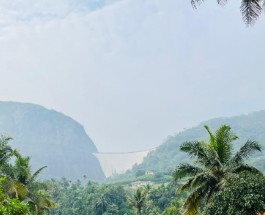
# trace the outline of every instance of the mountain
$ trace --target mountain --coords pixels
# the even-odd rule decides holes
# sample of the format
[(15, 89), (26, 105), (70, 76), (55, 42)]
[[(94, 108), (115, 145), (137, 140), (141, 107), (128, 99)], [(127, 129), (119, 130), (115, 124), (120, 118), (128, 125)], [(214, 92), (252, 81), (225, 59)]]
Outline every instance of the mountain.
[(35, 170), (43, 166), (49, 166), (40, 175), (43, 179), (66, 177), (72, 180), (80, 179), (86, 175), (89, 180), (100, 181), (106, 178), (96, 157), (92, 153), (98, 152), (97, 151), (96, 147), (85, 131), (82, 125), (71, 118), (63, 114), (53, 110), (49, 110), (39, 105), (13, 102), (0, 102), (0, 133), (10, 136), (14, 139), (10, 143), (12, 147), (19, 150), (24, 155), (31, 156), (32, 169)]
[(189, 162), (190, 158), (184, 153), (179, 151), (179, 148), (182, 143), (186, 141), (203, 140), (207, 140), (208, 134), (203, 126), (208, 125), (213, 132), (220, 126), (224, 124), (230, 125), (233, 132), (240, 138), (234, 142), (234, 151), (244, 144), (243, 143), (249, 139), (258, 141), (263, 147), (263, 152), (254, 154), (248, 162), (255, 166), (260, 170), (265, 171), (265, 111), (260, 111), (249, 114), (232, 117), (220, 118), (212, 119), (201, 123), (197, 126), (193, 128), (188, 129), (177, 134), (172, 136), (169, 136), (165, 142), (161, 145), (154, 151), (150, 152), (141, 164), (134, 166), (130, 172), (127, 172), (128, 175), (133, 175), (139, 170), (152, 170), (158, 172), (171, 172), (179, 163), (184, 162)]

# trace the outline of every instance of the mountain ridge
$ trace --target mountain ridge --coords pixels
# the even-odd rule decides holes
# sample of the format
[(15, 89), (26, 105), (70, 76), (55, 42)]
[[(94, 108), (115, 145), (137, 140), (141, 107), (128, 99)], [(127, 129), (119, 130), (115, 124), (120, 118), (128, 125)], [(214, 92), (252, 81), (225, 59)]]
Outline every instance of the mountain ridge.
[(128, 176), (132, 176), (139, 170), (153, 170), (157, 172), (172, 172), (177, 165), (182, 162), (191, 162), (190, 158), (184, 153), (179, 150), (180, 145), (184, 142), (189, 141), (204, 140), (208, 140), (208, 134), (203, 126), (208, 125), (213, 133), (220, 126), (224, 124), (231, 126), (232, 131), (240, 138), (234, 142), (234, 151), (238, 150), (248, 139), (258, 141), (262, 146), (263, 151), (252, 156), (249, 162), (251, 164), (263, 171), (265, 171), (265, 110), (261, 110), (246, 114), (241, 114), (236, 116), (215, 118), (201, 122), (198, 125), (180, 132), (174, 135), (168, 137), (156, 150), (149, 153), (144, 159), (142, 163), (134, 166), (131, 170), (126, 173)]
[(70, 117), (64, 114), (54, 110), (50, 110), (39, 105), (9, 101), (10, 102), (0, 102), (0, 132), (13, 138), (14, 138), (10, 143), (12, 147), (18, 149), (23, 155), (31, 157), (33, 169), (37, 169), (43, 166), (49, 166), (42, 172), (44, 173), (40, 176), (45, 179), (54, 178), (66, 177), (73, 180), (80, 179), (86, 175), (89, 180), (102, 181), (105, 177), (100, 165), (96, 157), (92, 153), (98, 152), (94, 143), (86, 133), (84, 127), (79, 123)]

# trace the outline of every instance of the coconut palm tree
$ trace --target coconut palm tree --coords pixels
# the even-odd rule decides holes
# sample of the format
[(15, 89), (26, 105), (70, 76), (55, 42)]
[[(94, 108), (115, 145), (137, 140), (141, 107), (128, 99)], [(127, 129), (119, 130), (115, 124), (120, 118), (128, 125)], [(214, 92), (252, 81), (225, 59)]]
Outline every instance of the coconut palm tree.
[(244, 159), (249, 158), (250, 155), (256, 151), (261, 151), (261, 146), (255, 141), (248, 140), (239, 150), (238, 152), (233, 155), (232, 152), (232, 142), (238, 138), (236, 135), (231, 132), (231, 128), (226, 125), (222, 125), (214, 135), (206, 125), (205, 128), (209, 135), (209, 142), (200, 141), (188, 142), (183, 143), (180, 147), (180, 150), (187, 153), (190, 157), (195, 158), (195, 165), (187, 163), (183, 163), (176, 167), (176, 169), (173, 174), (174, 180), (179, 180), (188, 177), (187, 181), (179, 187), (179, 192), (190, 191), (190, 193), (183, 206), (186, 215), (196, 214), (202, 204), (206, 204), (211, 200), (212, 196), (225, 186), (227, 180), (231, 175), (238, 174), (243, 171), (259, 173), (257, 169), (244, 163)]
[(26, 188), (28, 188), (28, 193), (24, 201), (28, 203), (30, 207), (33, 214), (39, 214), (37, 215), (49, 213), (50, 209), (55, 207), (56, 206), (55, 204), (51, 199), (51, 197), (47, 190), (48, 189), (46, 184), (41, 182), (35, 182)]
[[(263, 0), (241, 0), (241, 4), (240, 9), (243, 17), (243, 21), (248, 25), (250, 25), (254, 24), (261, 14), (263, 10), (265, 4)], [(198, 5), (199, 5), (205, 0), (191, 0), (192, 7), (196, 9)], [(218, 4), (223, 6), (224, 5), (229, 1), (227, 0), (217, 0), (217, 2)]]
[(12, 198), (17, 198), (21, 201), (25, 201), (30, 205), (31, 211), (35, 214), (40, 214), (44, 211), (46, 211), (54, 206), (54, 203), (52, 202), (50, 197), (46, 191), (48, 189), (46, 184), (42, 182), (36, 181), (37, 177), (46, 166), (39, 169), (36, 172), (32, 173), (30, 163), (30, 157), (26, 156), (22, 156), (18, 151), (14, 150), (12, 152), (13, 156), (14, 154), (15, 159), (14, 163), (7, 162), (2, 165), (2, 172), (4, 175), (5, 179), (2, 183), (3, 189), (6, 195)]
[(104, 194), (105, 193), (100, 193), (97, 197), (95, 207), (96, 211), (100, 212), (101, 214), (105, 214), (104, 213), (106, 210), (109, 203), (108, 202)]
[[(26, 156), (22, 156), (17, 150), (13, 150), (7, 143), (13, 138), (2, 136), (0, 136), (0, 174), (1, 188), (6, 196), (10, 198), (16, 198), (29, 204), (32, 210), (33, 214), (42, 214), (43, 211), (46, 211), (50, 208), (54, 206), (54, 204), (46, 191), (48, 189), (46, 184), (42, 182), (36, 181), (36, 178), (39, 174), (46, 166), (39, 169), (36, 172), (32, 173), (30, 163), (30, 157)], [(11, 157), (13, 159), (10, 161)]]
[(14, 181), (21, 185), (25, 188), (26, 192), (24, 196), (19, 196), (19, 199), (28, 202), (35, 214), (40, 214), (44, 211), (47, 211), (54, 206), (54, 203), (52, 202), (50, 197), (46, 191), (48, 188), (46, 184), (42, 182), (36, 181), (37, 176), (42, 172), (42, 170), (46, 168), (48, 166), (43, 166), (33, 173), (32, 174), (30, 163), (30, 157), (26, 156), (22, 156), (18, 151), (14, 150), (14, 154), (16, 158), (14, 166), (11, 166), (11, 170), (10, 173), (12, 173), (6, 176), (9, 177), (9, 180)]
[(23, 197), (25, 196), (27, 191), (26, 190), (25, 186), (14, 178), (15, 177), (10, 177), (10, 175), (14, 175), (15, 171), (14, 172), (13, 166), (10, 162), (10, 160), (17, 152), (11, 148), (8, 144), (11, 139), (13, 138), (5, 136), (0, 136), (0, 177), (5, 180), (3, 180), (1, 184), (2, 188), (4, 192), (8, 197), (15, 198)]
[(137, 215), (141, 215), (142, 214), (142, 210), (146, 203), (147, 197), (147, 192), (148, 192), (147, 190), (138, 188), (133, 195), (129, 200), (129, 204), (133, 206), (137, 209)]
[(32, 174), (30, 163), (30, 157), (28, 156), (22, 156), (18, 151), (14, 150), (14, 154), (16, 158), (15, 163), (15, 164), (13, 167), (13, 178), (25, 185), (27, 185), (35, 182), (35, 181), (37, 177), (42, 171), (42, 170), (46, 168), (48, 166), (43, 166), (33, 173)]

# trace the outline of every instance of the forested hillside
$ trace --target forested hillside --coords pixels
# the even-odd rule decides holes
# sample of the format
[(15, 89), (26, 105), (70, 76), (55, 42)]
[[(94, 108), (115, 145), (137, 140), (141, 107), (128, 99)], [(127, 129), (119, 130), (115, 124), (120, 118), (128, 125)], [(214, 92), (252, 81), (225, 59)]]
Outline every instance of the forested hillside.
[(41, 181), (36, 178), (46, 167), (41, 167), (35, 172), (31, 171), (30, 158), (21, 154), (15, 149), (9, 146), (10, 137), (0, 137), (0, 170), (1, 174), (0, 181), (0, 215), (43, 215), (47, 214), (58, 215), (66, 214), (71, 215), (115, 215), (182, 215), (193, 215), (197, 214), (206, 215), (221, 215), (225, 214), (232, 215), (250, 215), (263, 214), (265, 206), (265, 179), (263, 174), (253, 166), (244, 163), (254, 151), (261, 151), (261, 145), (255, 141), (247, 141), (237, 152), (234, 156), (231, 152), (233, 143), (238, 137), (231, 131), (231, 127), (227, 125), (221, 125), (214, 133), (209, 127), (205, 126), (210, 138), (208, 141), (200, 141), (186, 142), (180, 146), (180, 150), (195, 158), (195, 165), (183, 163), (176, 168), (168, 183), (158, 182), (136, 183), (118, 184), (100, 184), (89, 181), (85, 177), (81, 180), (74, 181), (64, 178), (57, 180)]
[(104, 174), (97, 159), (92, 153), (97, 152), (95, 145), (86, 133), (83, 127), (77, 122), (71, 118), (63, 114), (53, 110), (49, 110), (38, 105), (13, 102), (0, 102), (0, 133), (10, 136), (14, 139), (10, 143), (12, 147), (17, 149), (23, 153), (32, 157), (32, 166), (34, 170), (41, 166), (48, 166), (40, 177), (47, 179), (52, 178), (60, 178), (64, 176), (70, 179), (79, 179), (86, 175), (88, 179), (98, 181), (104, 180)]
[(152, 170), (156, 172), (165, 172), (169, 173), (181, 162), (190, 160), (188, 156), (179, 150), (181, 144), (186, 141), (191, 141), (204, 139), (207, 140), (208, 136), (206, 131), (203, 126), (208, 125), (213, 131), (223, 124), (227, 124), (231, 126), (232, 130), (239, 138), (239, 139), (235, 141), (235, 145), (234, 150), (238, 149), (245, 142), (249, 139), (258, 141), (263, 147), (263, 152), (255, 154), (251, 160), (250, 163), (254, 165), (261, 170), (265, 172), (265, 111), (260, 111), (254, 113), (232, 117), (220, 118), (213, 119), (200, 123), (197, 127), (191, 128), (172, 136), (169, 136), (165, 142), (154, 151), (150, 152), (141, 164), (134, 166), (132, 170), (127, 172), (127, 176), (134, 176), (137, 171), (142, 170)]

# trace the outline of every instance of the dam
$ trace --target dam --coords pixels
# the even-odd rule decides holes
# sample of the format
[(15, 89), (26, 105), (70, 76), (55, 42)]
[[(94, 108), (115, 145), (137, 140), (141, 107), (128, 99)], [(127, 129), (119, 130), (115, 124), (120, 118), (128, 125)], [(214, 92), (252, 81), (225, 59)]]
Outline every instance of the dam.
[(97, 158), (99, 161), (104, 173), (106, 177), (109, 177), (115, 174), (120, 174), (125, 172), (133, 167), (133, 165), (141, 163), (148, 153), (155, 149), (150, 149), (148, 150), (139, 151), (133, 152), (115, 152), (97, 153), (93, 153)]

